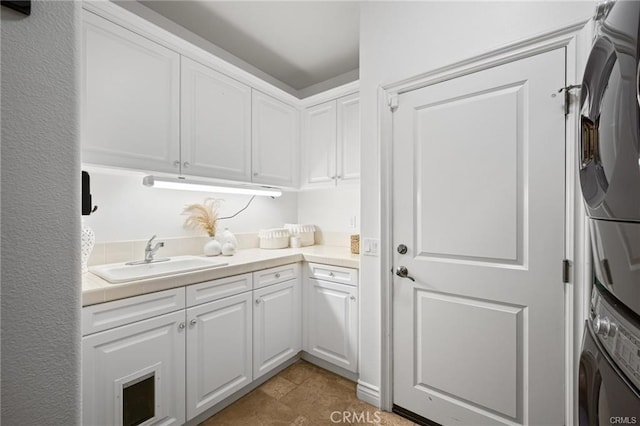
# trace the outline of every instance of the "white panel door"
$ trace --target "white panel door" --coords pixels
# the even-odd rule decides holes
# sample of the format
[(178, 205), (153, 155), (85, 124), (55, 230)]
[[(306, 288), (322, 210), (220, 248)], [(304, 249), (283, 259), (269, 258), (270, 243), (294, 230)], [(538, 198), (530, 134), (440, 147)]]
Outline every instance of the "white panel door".
[(393, 285), (394, 404), (444, 425), (564, 425), (564, 370), (564, 288), (559, 271), (564, 254), (565, 148), (563, 98), (556, 93), (564, 85), (565, 50), (559, 49), (418, 89), (399, 96), (399, 106), (393, 116), (393, 245), (406, 244), (409, 251), (403, 255), (394, 250), (394, 268), (405, 266), (413, 280), (395, 275)]
[(358, 319), (357, 287), (309, 278), (308, 282), (306, 306), (307, 311), (306, 332), (307, 352), (317, 357), (353, 372), (357, 372), (357, 337)]
[(257, 183), (290, 187), (297, 186), (299, 169), (299, 160), (298, 149), (300, 137), (299, 122), (299, 111), (293, 107), (260, 92), (253, 90), (252, 142), (253, 174), (252, 182)]
[(336, 146), (337, 129), (336, 116), (336, 101), (331, 101), (308, 108), (304, 112), (303, 126), (304, 142), (304, 163), (303, 186), (334, 186), (337, 173), (336, 163), (337, 159)]
[(254, 314), (253, 321), (254, 325), (253, 366), (254, 380), (276, 367), (288, 359), (298, 354), (301, 348), (301, 308), (300, 279), (294, 279), (259, 289), (254, 291)]
[(150, 171), (178, 172), (179, 159), (180, 55), (164, 47), (89, 12), (83, 10), (82, 108), (82, 162)]
[(345, 182), (358, 181), (360, 177), (360, 114), (359, 93), (348, 95), (337, 100), (337, 179), (340, 183)]
[(187, 309), (187, 383), (186, 387), (187, 419), (190, 419), (211, 407), (252, 381), (252, 292), (248, 292), (226, 298)]
[[(185, 421), (185, 407), (184, 403), (185, 387), (185, 329), (179, 325), (184, 325), (185, 315), (182, 311), (176, 312), (90, 335), (82, 338), (83, 425), (123, 425), (123, 418), (129, 419), (128, 425), (137, 418), (128, 414), (129, 410), (123, 409), (127, 404), (127, 400), (133, 400), (135, 405), (140, 406), (140, 399), (127, 399), (127, 389), (145, 379), (150, 379), (154, 382), (144, 389), (151, 390), (149, 395), (154, 395), (150, 401), (154, 407), (153, 416), (141, 424), (182, 425)], [(142, 421), (145, 417), (136, 419)]]
[(186, 57), (182, 57), (181, 90), (181, 160), (182, 174), (243, 181), (251, 181), (251, 88)]

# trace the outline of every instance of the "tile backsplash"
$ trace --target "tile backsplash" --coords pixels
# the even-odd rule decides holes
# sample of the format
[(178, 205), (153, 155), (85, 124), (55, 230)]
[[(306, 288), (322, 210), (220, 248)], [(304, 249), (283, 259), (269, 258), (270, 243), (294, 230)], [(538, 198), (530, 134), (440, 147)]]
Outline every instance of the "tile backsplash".
[[(112, 263), (119, 263), (140, 260), (144, 259), (144, 252), (148, 240), (130, 240), (132, 241), (97, 242), (87, 262), (88, 266)], [(164, 242), (164, 246), (157, 253), (156, 257), (167, 257), (185, 255), (202, 255), (204, 245), (210, 238), (202, 235), (202, 237), (179, 237), (165, 238), (157, 237), (155, 241)], [(315, 234), (315, 244), (320, 245), (349, 247), (350, 243), (350, 234), (338, 232), (325, 232), (318, 230)], [(239, 233), (235, 235), (238, 242), (238, 249), (259, 248), (258, 233)]]

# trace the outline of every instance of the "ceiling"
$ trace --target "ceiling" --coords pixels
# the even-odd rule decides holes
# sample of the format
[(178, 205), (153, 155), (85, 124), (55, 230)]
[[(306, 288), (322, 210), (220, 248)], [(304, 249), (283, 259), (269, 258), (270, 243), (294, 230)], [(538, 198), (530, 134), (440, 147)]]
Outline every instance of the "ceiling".
[(159, 0), (153, 1), (147, 0), (140, 3), (214, 44), (302, 94), (316, 84), (324, 90), (358, 79), (357, 72), (359, 65), (359, 2), (343, 1), (227, 1), (187, 0), (173, 1)]

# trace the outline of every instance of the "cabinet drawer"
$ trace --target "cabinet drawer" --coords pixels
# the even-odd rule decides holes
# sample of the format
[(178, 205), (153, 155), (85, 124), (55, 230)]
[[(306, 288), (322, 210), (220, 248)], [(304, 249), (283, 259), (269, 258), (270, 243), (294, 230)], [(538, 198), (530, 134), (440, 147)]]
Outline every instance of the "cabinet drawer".
[(82, 308), (82, 336), (124, 325), (153, 317), (185, 308), (185, 292), (184, 288), (173, 289), (129, 298), (86, 307)]
[(308, 263), (309, 273), (309, 277), (332, 282), (349, 285), (356, 286), (358, 285), (358, 271), (354, 269), (334, 266), (312, 263)]
[(216, 300), (248, 291), (252, 290), (253, 286), (252, 273), (240, 275), (209, 281), (194, 285), (188, 286), (186, 290), (186, 301), (187, 307), (189, 307)]
[(299, 272), (300, 268), (299, 263), (291, 264), (259, 271), (253, 273), (254, 289), (261, 288), (270, 285), (282, 282), (299, 277)]

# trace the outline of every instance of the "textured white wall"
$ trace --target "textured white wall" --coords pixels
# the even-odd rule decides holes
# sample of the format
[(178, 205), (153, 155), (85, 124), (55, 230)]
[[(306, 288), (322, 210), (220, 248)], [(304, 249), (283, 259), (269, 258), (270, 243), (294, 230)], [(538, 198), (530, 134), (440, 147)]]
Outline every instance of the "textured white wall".
[[(95, 231), (97, 241), (103, 242), (144, 239), (156, 234), (161, 238), (195, 235), (203, 235), (196, 231), (183, 229), (184, 217), (181, 213), (185, 205), (202, 202), (207, 196), (224, 200), (219, 209), (220, 216), (230, 216), (245, 206), (249, 200), (250, 196), (159, 189), (142, 186), (142, 174), (116, 174), (89, 170), (91, 177), (91, 189), (94, 203), (99, 209), (92, 215), (85, 218), (86, 223)], [(235, 218), (221, 221), (219, 226), (221, 230), (228, 226), (233, 233), (256, 232), (260, 229), (282, 227), (284, 223), (295, 223), (297, 215), (297, 192), (288, 192), (275, 199), (261, 196), (255, 198), (249, 207)]]
[[(364, 2), (361, 6), (360, 71), (362, 146), (361, 238), (366, 237), (380, 238), (381, 232), (380, 176), (378, 142), (378, 110), (377, 91), (380, 86), (396, 82), (542, 33), (590, 18), (595, 10), (595, 2), (484, 2)], [(381, 383), (381, 365), (380, 348), (381, 340), (380, 295), (381, 281), (380, 258), (363, 256), (361, 260), (361, 318), (366, 319), (361, 322), (360, 380), (377, 388)]]
[(79, 97), (77, 79), (79, 2), (37, 0), (32, 2), (32, 14), (28, 18), (2, 7), (1, 16), (2, 161), (1, 172), (2, 235), (1, 240), (2, 270), (2, 416), (4, 425), (80, 425), (80, 267), (79, 263), (80, 221), (80, 179), (77, 101)]

